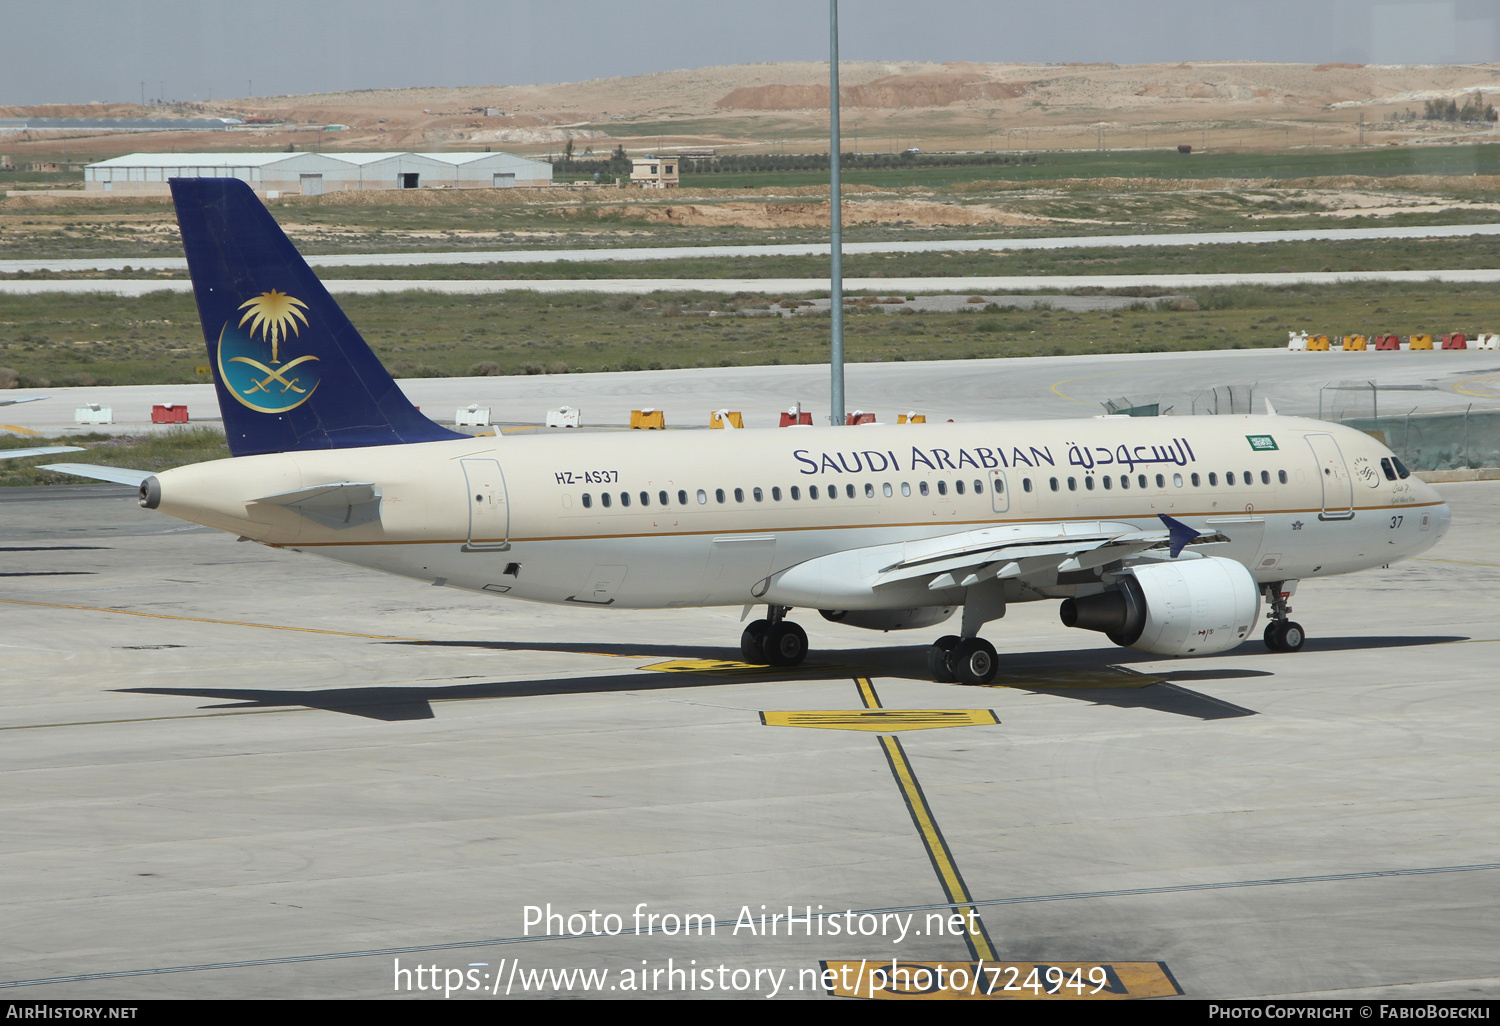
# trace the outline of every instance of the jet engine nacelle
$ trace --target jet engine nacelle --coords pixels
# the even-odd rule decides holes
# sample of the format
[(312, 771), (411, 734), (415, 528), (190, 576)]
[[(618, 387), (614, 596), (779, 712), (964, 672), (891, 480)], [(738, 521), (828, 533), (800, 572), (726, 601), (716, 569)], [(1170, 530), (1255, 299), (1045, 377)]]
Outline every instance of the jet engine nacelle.
[(1260, 590), (1248, 570), (1240, 563), (1225, 558), (1207, 557), (1179, 562), (1149, 564), (1124, 570), (1115, 587), (1102, 593), (1063, 601), (1060, 612), (1064, 625), (1103, 632), (1116, 644), (1162, 655), (1205, 655), (1228, 651), (1243, 642), (1259, 622)]
[(821, 615), (831, 622), (872, 630), (887, 631), (923, 628), (932, 626), (947, 620), (955, 610), (955, 606), (927, 606), (913, 608), (878, 610), (820, 610)]

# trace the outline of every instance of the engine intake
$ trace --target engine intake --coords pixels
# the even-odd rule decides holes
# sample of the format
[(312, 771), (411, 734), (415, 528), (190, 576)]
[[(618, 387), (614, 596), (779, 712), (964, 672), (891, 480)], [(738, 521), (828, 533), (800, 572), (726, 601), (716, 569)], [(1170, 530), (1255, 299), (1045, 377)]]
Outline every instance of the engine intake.
[(1102, 632), (1118, 645), (1164, 655), (1206, 655), (1230, 650), (1246, 639), (1259, 620), (1260, 590), (1247, 569), (1237, 562), (1216, 556), (1179, 562), (1151, 564), (1127, 569), (1114, 587), (1102, 593), (1064, 601), (1059, 612), (1064, 625)]

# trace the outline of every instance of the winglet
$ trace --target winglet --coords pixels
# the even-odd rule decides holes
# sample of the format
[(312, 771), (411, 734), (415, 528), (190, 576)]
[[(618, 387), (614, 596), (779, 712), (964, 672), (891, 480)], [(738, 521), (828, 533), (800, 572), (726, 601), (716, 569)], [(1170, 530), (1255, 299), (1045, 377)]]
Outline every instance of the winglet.
[(1169, 531), (1170, 556), (1175, 559), (1186, 546), (1201, 536), (1201, 532), (1165, 514), (1158, 514), (1159, 519), (1163, 521)]
[(1266, 410), (1266, 415), (1272, 416), (1276, 416), (1277, 412), (1268, 396), (1264, 399)]

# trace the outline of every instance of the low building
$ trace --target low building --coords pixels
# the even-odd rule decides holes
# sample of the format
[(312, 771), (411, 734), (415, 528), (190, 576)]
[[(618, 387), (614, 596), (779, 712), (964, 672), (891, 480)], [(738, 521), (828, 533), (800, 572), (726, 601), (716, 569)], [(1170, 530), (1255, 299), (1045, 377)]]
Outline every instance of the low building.
[(233, 177), (245, 181), (262, 196), (294, 194), (311, 195), (348, 190), (439, 188), (492, 188), (549, 186), (553, 180), (551, 164), (503, 153), (136, 153), (88, 165), (85, 169), (86, 192), (166, 193), (172, 177)]
[(632, 159), (631, 185), (643, 188), (675, 188), (680, 186), (679, 161), (675, 156), (660, 157), (648, 155)]

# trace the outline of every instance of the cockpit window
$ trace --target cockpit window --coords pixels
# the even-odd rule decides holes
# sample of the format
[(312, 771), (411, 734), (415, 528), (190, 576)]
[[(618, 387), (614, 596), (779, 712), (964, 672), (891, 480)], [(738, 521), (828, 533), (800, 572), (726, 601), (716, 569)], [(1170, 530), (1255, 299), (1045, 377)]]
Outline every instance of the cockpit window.
[(1395, 471), (1390, 458), (1382, 458), (1380, 461), (1383, 473), (1388, 481), (1393, 481), (1397, 480), (1397, 475)]
[(1398, 457), (1391, 457), (1391, 458), (1400, 479), (1405, 479), (1410, 476), (1410, 472)]

